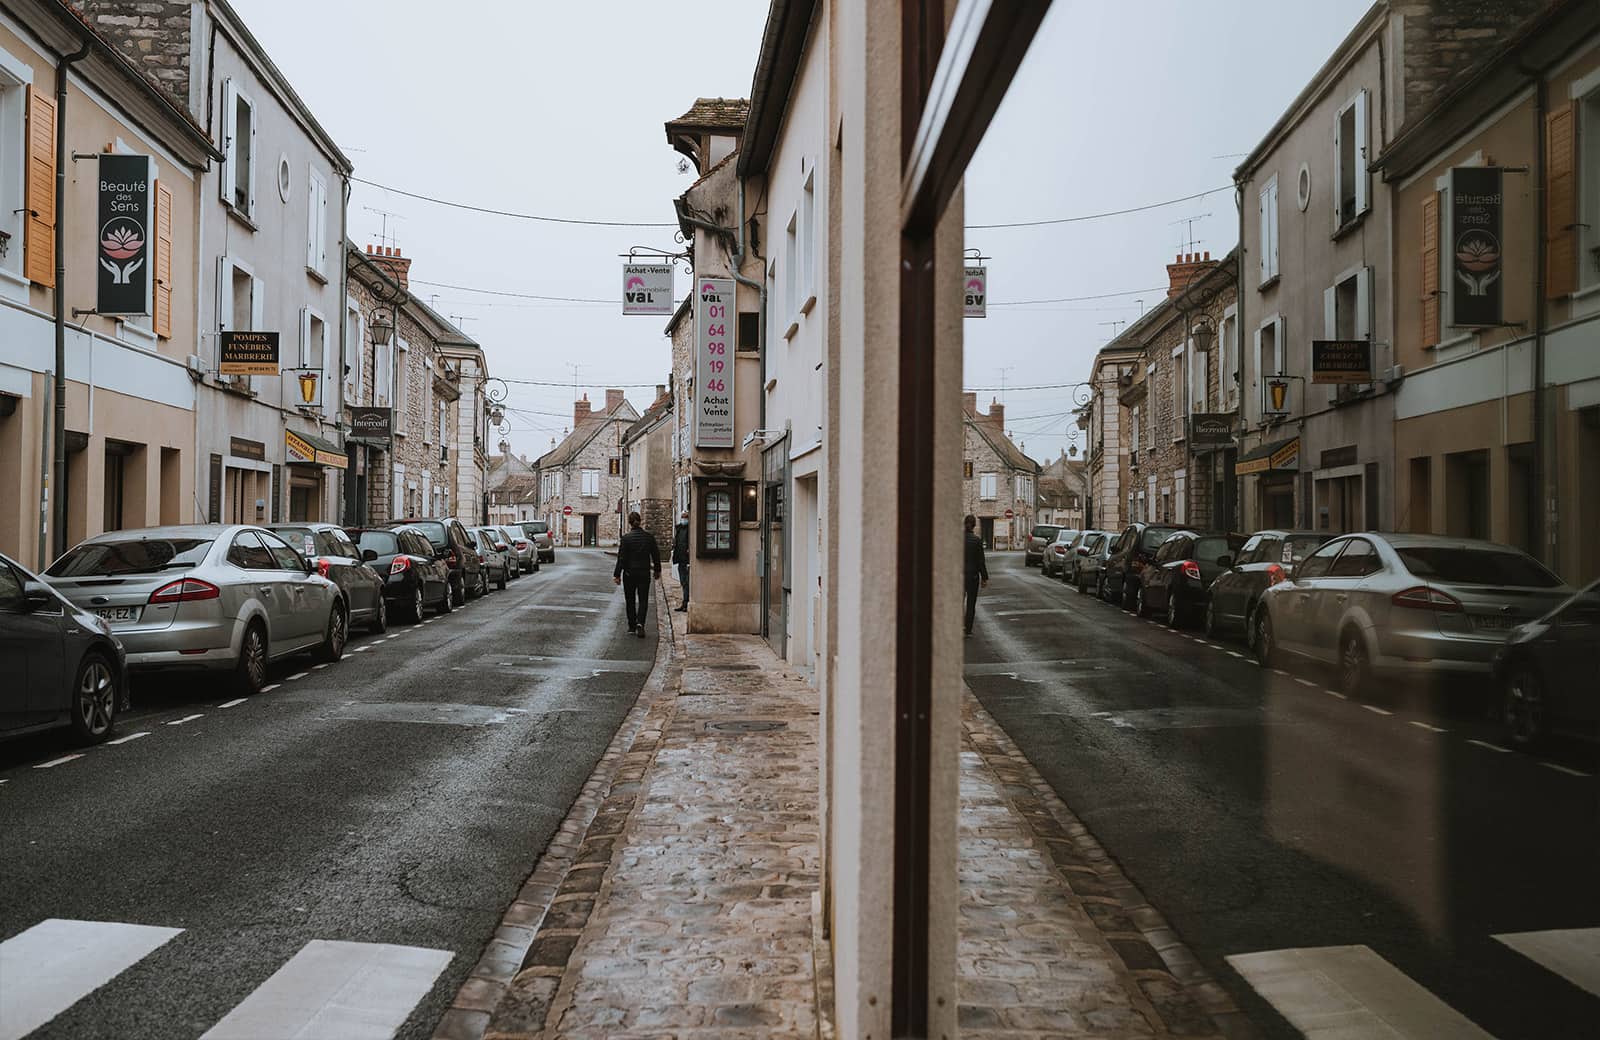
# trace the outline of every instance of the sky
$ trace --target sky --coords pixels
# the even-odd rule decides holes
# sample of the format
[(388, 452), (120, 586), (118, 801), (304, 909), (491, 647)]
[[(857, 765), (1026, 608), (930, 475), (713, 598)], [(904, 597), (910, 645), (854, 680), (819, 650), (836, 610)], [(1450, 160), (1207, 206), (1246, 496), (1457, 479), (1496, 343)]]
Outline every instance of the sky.
[[(468, 212), (356, 182), (349, 204), (349, 236), (358, 244), (394, 244), (412, 259), (412, 289), (484, 346), (491, 373), (509, 382), (507, 437), (516, 453), (537, 457), (570, 426), (575, 393), (603, 401), (605, 387), (623, 387), (642, 411), (671, 367), (664, 319), (620, 314), (620, 256), (633, 248), (675, 250), (672, 201), (692, 182), (662, 129), (701, 96), (748, 96), (767, 8), (761, 0), (729, 0), (715, 7), (668, 0), (560, 4), (538, 0), (232, 0), (236, 9), (355, 168), (355, 177), (416, 195), (520, 214), (665, 225), (621, 227), (571, 225)], [(1369, 6), (1369, 0), (1056, 0), (967, 174), (967, 245), (989, 256), (989, 317), (965, 322), (965, 381), (984, 405), (1002, 398), (1012, 434), (1034, 458), (1047, 462), (1069, 446), (1071, 391), (1020, 389), (1084, 380), (1094, 351), (1165, 293), (1167, 263), (1183, 250), (1225, 255), (1238, 238), (1231, 174)], [(1161, 203), (1214, 190), (1202, 198), (1118, 216), (1023, 228), (977, 229), (970, 225), (1077, 217)], [(1022, 305), (1015, 302), (1092, 296), (1104, 299)]]

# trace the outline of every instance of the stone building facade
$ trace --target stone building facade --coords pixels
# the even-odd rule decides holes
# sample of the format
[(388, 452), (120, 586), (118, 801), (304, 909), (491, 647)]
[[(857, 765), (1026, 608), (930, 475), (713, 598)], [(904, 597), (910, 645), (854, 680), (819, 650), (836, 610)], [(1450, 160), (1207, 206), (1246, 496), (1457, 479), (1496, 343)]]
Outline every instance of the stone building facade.
[(624, 468), (627, 488), (627, 510), (640, 512), (644, 528), (655, 536), (664, 556), (671, 543), (678, 510), (674, 508), (671, 442), (673, 434), (673, 398), (664, 385), (658, 385), (656, 400), (623, 435)]
[(1078, 414), (1078, 427), (1088, 438), (1089, 497), (1086, 524), (1094, 529), (1119, 530), (1131, 519), (1124, 496), (1132, 478), (1129, 449), (1129, 412), (1121, 397), (1134, 382), (1143, 352), (1131, 341), (1125, 341), (1125, 334), (1097, 352), (1087, 384), (1088, 400)]
[(626, 525), (624, 505), (627, 490), (623, 456), (623, 437), (629, 427), (641, 417), (620, 389), (607, 389), (604, 410), (594, 411), (586, 394), (575, 403), (573, 430), (552, 450), (534, 464), (539, 478), (539, 517), (547, 521), (557, 544), (569, 546), (604, 546), (617, 544)]
[(978, 413), (975, 393), (964, 393), (962, 511), (978, 518), (978, 531), (987, 549), (1006, 550), (1023, 548), (1037, 512), (1037, 486), (1040, 470), (1038, 463), (1027, 457), (1004, 431), (1004, 405), (992, 401), (987, 413)]

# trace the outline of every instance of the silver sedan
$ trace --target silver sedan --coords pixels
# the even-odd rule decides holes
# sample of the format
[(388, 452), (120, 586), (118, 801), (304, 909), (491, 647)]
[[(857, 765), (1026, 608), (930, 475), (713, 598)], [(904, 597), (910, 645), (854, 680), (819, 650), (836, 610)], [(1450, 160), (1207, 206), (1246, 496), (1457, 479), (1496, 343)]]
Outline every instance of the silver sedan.
[(303, 556), (272, 532), (246, 525), (187, 525), (109, 532), (84, 541), (61, 557), (45, 572), (44, 579), (73, 605), (103, 617), (125, 647), (129, 670), (185, 669), (229, 672), (241, 693), (257, 693), (265, 681), (268, 661), (310, 650), (322, 661), (338, 660), (345, 648), (349, 619), (335, 584), (316, 573)]
[(1303, 560), (1286, 578), (1264, 591), (1257, 612), (1256, 649), (1263, 664), (1287, 653), (1338, 665), (1342, 689), (1349, 694), (1362, 692), (1374, 674), (1422, 678), (1444, 676), (1488, 677), (1495, 652), (1513, 628), (1548, 612), (1573, 592), (1558, 577), (1519, 549), (1486, 541), (1420, 534), (1365, 533), (1334, 538)]

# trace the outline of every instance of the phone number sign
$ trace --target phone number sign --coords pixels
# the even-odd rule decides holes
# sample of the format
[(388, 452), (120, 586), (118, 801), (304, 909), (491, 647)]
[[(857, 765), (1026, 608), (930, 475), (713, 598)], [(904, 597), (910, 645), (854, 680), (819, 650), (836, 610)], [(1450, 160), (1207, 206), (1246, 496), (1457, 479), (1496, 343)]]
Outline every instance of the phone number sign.
[(734, 448), (734, 367), (729, 330), (735, 326), (735, 285), (731, 279), (702, 278), (696, 281), (695, 314), (696, 342), (694, 436), (695, 447)]

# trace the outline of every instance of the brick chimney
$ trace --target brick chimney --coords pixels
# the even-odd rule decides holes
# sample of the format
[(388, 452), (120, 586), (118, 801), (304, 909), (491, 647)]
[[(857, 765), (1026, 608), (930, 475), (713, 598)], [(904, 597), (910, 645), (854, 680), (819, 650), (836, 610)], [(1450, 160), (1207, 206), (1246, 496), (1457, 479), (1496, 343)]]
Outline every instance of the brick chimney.
[(624, 403), (625, 397), (624, 391), (619, 389), (607, 389), (606, 394), (606, 406), (605, 410), (607, 414), (613, 413)]
[(1174, 263), (1167, 265), (1170, 284), (1168, 295), (1169, 299), (1179, 296), (1192, 284), (1206, 273), (1216, 267), (1219, 262), (1211, 259), (1208, 250), (1203, 255), (1199, 253), (1185, 254), (1178, 254)]
[(1005, 406), (992, 398), (990, 407), (987, 414), (986, 420), (992, 428), (1003, 436), (1005, 432), (1004, 422)]
[(574, 409), (574, 430), (580, 424), (590, 417), (591, 411), (591, 406), (586, 394), (581, 399), (575, 402)]
[(405, 290), (409, 288), (408, 275), (411, 259), (403, 257), (398, 247), (376, 246), (369, 244), (365, 249), (370, 260), (382, 269)]
[(962, 396), (963, 400), (963, 411), (965, 415), (975, 417), (977, 413), (977, 394), (974, 392), (964, 392)]
[(656, 384), (656, 396), (655, 400), (658, 402), (667, 396), (667, 389), (665, 384)]

